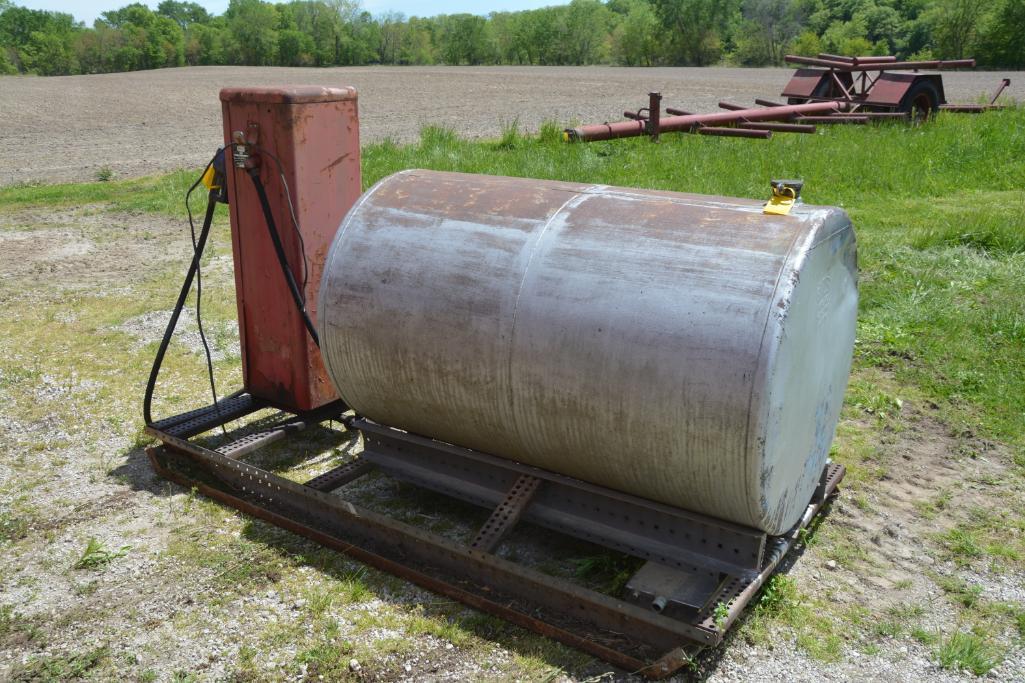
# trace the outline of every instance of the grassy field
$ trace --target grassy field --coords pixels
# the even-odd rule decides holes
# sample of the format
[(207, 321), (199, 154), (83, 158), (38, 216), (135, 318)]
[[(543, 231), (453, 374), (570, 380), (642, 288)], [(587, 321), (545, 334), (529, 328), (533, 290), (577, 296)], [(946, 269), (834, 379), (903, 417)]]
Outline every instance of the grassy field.
[[(364, 185), (410, 167), (547, 178), (747, 197), (765, 197), (770, 178), (803, 177), (807, 203), (845, 206), (855, 222), (859, 243), (861, 304), (855, 364), (833, 456), (850, 468), (840, 502), (808, 538), (794, 568), (773, 580), (726, 650), (749, 649), (749, 659), (794, 652), (825, 672), (858, 671), (867, 658), (900, 659), (910, 650), (943, 674), (981, 675), (1025, 658), (1025, 243), (1025, 109), (976, 116), (944, 116), (925, 126), (838, 127), (810, 136), (778, 136), (767, 143), (668, 135), (659, 146), (642, 139), (567, 146), (553, 125), (528, 138), (510, 127), (499, 141), (464, 141), (446, 129), (424, 129), (418, 145), (374, 144), (363, 149)], [(153, 582), (214, 575), (218, 593), (195, 598), (227, 619), (236, 618), (248, 591), (269, 589), (303, 596), (299, 617), (262, 628), (225, 656), (224, 670), (239, 680), (273, 680), (319, 672), (384, 680), (405, 676), (403, 636), (448, 642), (465, 661), (504, 661), (486, 676), (536, 678), (589, 675), (596, 665), (556, 646), (452, 606), (422, 611), (416, 597), (386, 604), (371, 615), (360, 607), (400, 590), (393, 581), (161, 484), (139, 486), (140, 400), (155, 340), (132, 338), (130, 323), (171, 306), (185, 264), (188, 237), (181, 230), (182, 198), (195, 170), (160, 177), (69, 185), (29, 185), (0, 188), (0, 235), (50, 231), (52, 215), (64, 213), (105, 264), (133, 256), (112, 250), (118, 240), (136, 240), (144, 261), (67, 279), (51, 268), (18, 272), (17, 251), (0, 252), (4, 273), (14, 272), (0, 296), (0, 397), (17, 426), (0, 436), (0, 545), (8, 559), (0, 573), (1, 586), (45, 585), (47, 571), (77, 605), (137, 555), (151, 554), (160, 570)], [(25, 680), (108, 674), (125, 667), (142, 680), (195, 674), (148, 651), (129, 661), (113, 635), (82, 651), (43, 647), (57, 633), (91, 633), (89, 613), (60, 624), (42, 618), (32, 602), (0, 600), (0, 645), (22, 654), (7, 673)], [(165, 497), (144, 510), (159, 517), (144, 553), (130, 532), (93, 531), (79, 519), (51, 524), (56, 510), (79, 502), (54, 479), (71, 471), (116, 492), (123, 486), (140, 496), (159, 488)], [(222, 387), (239, 382), (226, 220), (222, 212), (205, 281), (204, 314), (223, 353), (215, 368)], [(193, 407), (207, 398), (202, 358), (182, 344), (168, 361), (158, 415)], [(259, 664), (269, 651), (284, 662), (270, 673)], [(242, 558), (227, 578), (213, 570)], [(354, 656), (363, 664), (357, 673), (348, 666)], [(67, 400), (44, 400), (47, 390)]]

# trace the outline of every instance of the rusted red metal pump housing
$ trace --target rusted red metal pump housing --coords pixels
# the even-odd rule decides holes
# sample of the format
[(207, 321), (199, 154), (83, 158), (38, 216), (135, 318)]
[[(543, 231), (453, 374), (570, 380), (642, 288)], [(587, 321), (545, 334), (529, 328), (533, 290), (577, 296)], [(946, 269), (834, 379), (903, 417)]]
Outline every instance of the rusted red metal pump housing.
[[(314, 322), (322, 265), (339, 223), (361, 194), (361, 178), (357, 95), (355, 89), (310, 87), (283, 88), (227, 88), (221, 91), (225, 145), (234, 145), (237, 136), (252, 149), (287, 256), (297, 282), (302, 283), (308, 311)], [(304, 327), (302, 318), (283, 283), (282, 273), (264, 223), (265, 219), (247, 169), (229, 166), (227, 176), (244, 387), (253, 396), (281, 408), (297, 412), (313, 410), (337, 398), (318, 351)]]

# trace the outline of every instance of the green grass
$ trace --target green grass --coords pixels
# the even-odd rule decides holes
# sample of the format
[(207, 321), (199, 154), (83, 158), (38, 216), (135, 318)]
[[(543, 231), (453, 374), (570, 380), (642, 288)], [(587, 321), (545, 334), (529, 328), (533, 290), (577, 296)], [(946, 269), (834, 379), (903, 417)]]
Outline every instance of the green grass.
[(942, 643), (937, 654), (940, 666), (946, 669), (962, 669), (970, 672), (978, 676), (984, 675), (1001, 662), (1000, 652), (993, 647), (987, 639), (976, 634), (959, 631), (953, 634)]
[(9, 680), (13, 683), (55, 683), (59, 681), (81, 680), (89, 675), (90, 671), (102, 666), (109, 660), (110, 654), (107, 647), (100, 647), (84, 652), (33, 658), (23, 665), (16, 665), (11, 672)]
[(118, 558), (127, 554), (131, 546), (125, 545), (115, 550), (108, 549), (97, 539), (94, 537), (89, 539), (81, 555), (73, 566), (76, 569), (98, 569), (106, 566)]

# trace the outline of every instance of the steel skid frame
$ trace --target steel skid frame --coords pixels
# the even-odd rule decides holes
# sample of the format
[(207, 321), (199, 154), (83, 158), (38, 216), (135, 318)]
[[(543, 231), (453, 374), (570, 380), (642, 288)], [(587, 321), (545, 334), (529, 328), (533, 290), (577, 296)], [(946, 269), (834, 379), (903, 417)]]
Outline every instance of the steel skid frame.
[[(348, 415), (340, 401), (303, 414), (281, 413), (274, 419), (228, 432), (231, 441), (212, 449), (193, 438), (271, 406), (241, 391), (211, 406), (159, 421), (145, 431), (162, 442), (146, 449), (156, 473), (220, 502), (440, 594), (586, 652), (617, 667), (655, 679), (667, 676), (689, 663), (698, 650), (717, 645), (813, 519), (834, 495), (845, 470), (830, 463), (800, 522), (784, 536), (770, 537), (759, 531), (649, 501), (525, 465), (418, 436)], [(628, 582), (620, 599), (507, 560), (494, 552), (520, 520), (525, 521), (647, 560)], [(354, 504), (345, 499), (344, 486), (374, 470), (493, 510), (475, 536), (460, 543)], [(361, 432), (365, 449), (356, 459), (301, 484), (241, 461), (245, 455), (331, 418)]]

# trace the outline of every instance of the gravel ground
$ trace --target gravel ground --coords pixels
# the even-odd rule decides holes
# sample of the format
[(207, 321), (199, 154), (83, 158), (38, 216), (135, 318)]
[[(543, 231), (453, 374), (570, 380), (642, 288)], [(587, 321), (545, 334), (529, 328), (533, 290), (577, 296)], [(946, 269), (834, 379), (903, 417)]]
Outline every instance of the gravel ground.
[[(661, 90), (666, 103), (698, 112), (715, 111), (720, 98), (748, 104), (756, 97), (776, 98), (792, 72), (788, 69), (565, 67), (369, 67), (324, 69), (244, 67), (195, 67), (129, 73), (45, 78), (0, 76), (0, 186), (18, 182), (94, 180), (99, 169), (110, 168), (121, 178), (204, 164), (221, 139), (219, 88), (230, 86), (309, 84), (356, 87), (360, 93), (361, 133), (365, 141), (412, 141), (423, 124), (448, 125), (468, 137), (493, 137), (515, 119), (524, 130), (534, 130), (547, 119), (563, 124), (620, 120), (622, 110), (645, 106), (647, 91)], [(1011, 76), (1010, 97), (1025, 99), (1025, 73), (958, 72), (943, 75), (949, 101), (975, 101), (980, 94), (991, 92), (1000, 77)]]

